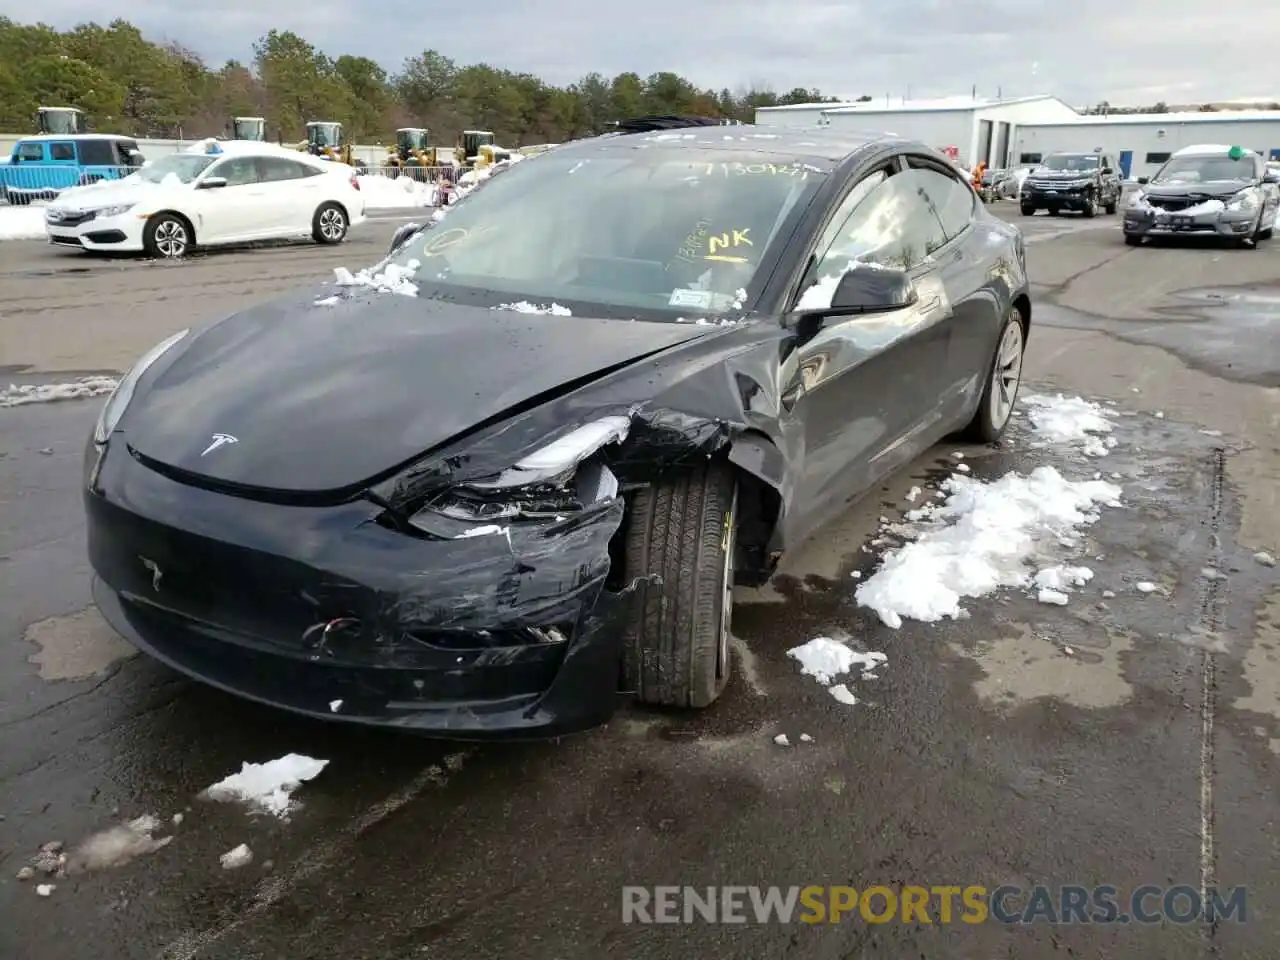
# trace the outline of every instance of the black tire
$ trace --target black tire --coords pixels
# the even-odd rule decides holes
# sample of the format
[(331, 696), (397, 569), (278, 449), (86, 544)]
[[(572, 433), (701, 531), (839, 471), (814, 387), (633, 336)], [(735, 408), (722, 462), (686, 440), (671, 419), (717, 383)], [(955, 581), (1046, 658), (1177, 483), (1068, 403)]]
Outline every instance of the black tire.
[(143, 245), (147, 254), (158, 259), (179, 259), (190, 253), (195, 244), (194, 232), (189, 222), (184, 218), (172, 213), (158, 213), (149, 219), (143, 231)]
[(1081, 211), (1084, 218), (1092, 218), (1096, 217), (1098, 208), (1095, 196), (1091, 194), (1086, 197), (1084, 205)]
[(1268, 228), (1260, 231), (1257, 236), (1259, 240), (1269, 240), (1273, 238), (1274, 228)]
[(1238, 245), (1244, 249), (1254, 250), (1258, 249), (1261, 238), (1261, 224), (1262, 214), (1260, 212), (1254, 228), (1247, 237), (1242, 237), (1238, 239)]
[(1140, 235), (1132, 234), (1124, 234), (1124, 241), (1127, 245), (1136, 247), (1142, 245), (1143, 239)]
[(1117, 213), (1118, 207), (1118, 199), (1114, 199), (1107, 203), (1106, 203), (1104, 208), (1107, 215), (1113, 215)]
[(1022, 216), (1034, 216), (1038, 209), (1033, 205), (1023, 203), (1020, 208)]
[(1053, 217), (1060, 216), (1061, 208), (1057, 206), (1049, 206), (1048, 209), (1048, 214)]
[(730, 667), (728, 640), (738, 483), (730, 466), (716, 462), (638, 491), (633, 497), (625, 543), (625, 567), (628, 578), (655, 574), (662, 582), (640, 587), (624, 639), (624, 684), (645, 704), (680, 708), (703, 708), (714, 702), (726, 688)]
[[(1025, 355), (1026, 330), (1020, 308), (1012, 305), (1001, 329), (986, 374), (986, 384), (973, 418), (960, 433), (962, 439), (970, 442), (990, 444), (998, 442), (1011, 422), (1020, 389), (1023, 359)], [(997, 411), (996, 397), (997, 379), (1003, 380), (1004, 388), (1001, 395), (1008, 410)], [(1010, 345), (1016, 338), (1016, 358), (1010, 356)], [(1009, 365), (1011, 360), (1016, 361), (1016, 366)]]
[(347, 213), (339, 204), (332, 202), (327, 202), (320, 205), (313, 216), (313, 239), (320, 244), (334, 245), (342, 242), (346, 237), (349, 227), (349, 218)]

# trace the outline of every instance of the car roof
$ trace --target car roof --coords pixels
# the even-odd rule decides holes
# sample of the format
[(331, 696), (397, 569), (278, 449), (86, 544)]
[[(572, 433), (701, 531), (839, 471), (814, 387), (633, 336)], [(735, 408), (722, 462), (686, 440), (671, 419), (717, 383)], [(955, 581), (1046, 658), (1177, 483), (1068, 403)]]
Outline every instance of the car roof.
[[(1235, 148), (1229, 145), (1221, 144), (1194, 144), (1181, 148), (1171, 155), (1174, 156), (1226, 155)], [(1255, 150), (1240, 148), (1244, 154), (1258, 156)]]
[(76, 134), (48, 134), (34, 135), (21, 138), (18, 142), (39, 142), (77, 140), (133, 141), (136, 139), (132, 136), (97, 133), (78, 133)]
[(556, 151), (585, 152), (589, 151), (622, 152), (658, 144), (664, 149), (720, 150), (728, 153), (748, 150), (754, 153), (774, 154), (830, 166), (871, 147), (883, 144), (928, 150), (925, 146), (892, 133), (874, 130), (833, 130), (829, 127), (800, 127), (737, 125), (679, 127), (631, 133), (612, 133), (560, 145)]

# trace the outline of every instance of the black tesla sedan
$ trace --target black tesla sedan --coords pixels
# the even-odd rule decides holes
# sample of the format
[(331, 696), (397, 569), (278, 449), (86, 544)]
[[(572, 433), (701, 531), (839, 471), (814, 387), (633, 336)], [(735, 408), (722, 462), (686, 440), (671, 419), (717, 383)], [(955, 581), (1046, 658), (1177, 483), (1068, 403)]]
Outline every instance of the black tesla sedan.
[(654, 704), (698, 709), (714, 702), (728, 682), (731, 585), (765, 581), (783, 552), (809, 537), (884, 477), (951, 432), (994, 443), (1004, 432), (1016, 399), (1031, 312), (1020, 232), (988, 214), (961, 172), (927, 146), (888, 136), (670, 125), (577, 141), (511, 167), (426, 229), (408, 228), (361, 285), (306, 291), (170, 337), (140, 359), (105, 405), (86, 452), (85, 498), (96, 604), (119, 633), (161, 661), (222, 690), (307, 715), (465, 739), (560, 734), (605, 722), (624, 693)]

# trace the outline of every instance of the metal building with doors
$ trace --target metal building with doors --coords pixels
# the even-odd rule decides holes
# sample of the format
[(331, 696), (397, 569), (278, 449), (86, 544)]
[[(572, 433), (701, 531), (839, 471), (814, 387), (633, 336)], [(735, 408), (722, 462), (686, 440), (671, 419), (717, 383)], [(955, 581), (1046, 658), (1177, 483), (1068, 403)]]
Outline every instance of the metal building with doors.
[(1196, 144), (1236, 145), (1256, 151), (1267, 159), (1280, 159), (1280, 111), (1243, 110), (1234, 111), (1081, 116), (1050, 122), (1020, 124), (1014, 135), (1013, 166), (1031, 166), (1051, 152), (1103, 152), (1115, 155), (1122, 178), (1129, 180), (1152, 175), (1177, 149)]
[(882, 99), (860, 102), (820, 103), (756, 108), (755, 121), (758, 126), (799, 126), (822, 125), (888, 132), (920, 141), (950, 154), (962, 166), (968, 169), (983, 161), (992, 169), (1014, 165), (1013, 145), (1017, 129), (1024, 124), (1048, 125), (1055, 121), (1080, 119), (1081, 115), (1062, 100), (1048, 94), (1008, 99), (985, 99), (968, 96), (932, 100)]

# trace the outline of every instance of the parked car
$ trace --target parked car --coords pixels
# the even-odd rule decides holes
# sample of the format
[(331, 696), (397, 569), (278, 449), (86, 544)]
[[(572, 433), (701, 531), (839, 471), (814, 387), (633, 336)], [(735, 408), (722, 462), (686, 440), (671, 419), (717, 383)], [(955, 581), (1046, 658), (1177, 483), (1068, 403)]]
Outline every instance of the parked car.
[(1031, 312), (1021, 231), (989, 215), (962, 174), (922, 143), (826, 128), (731, 140), (719, 130), (613, 133), (567, 144), (490, 179), (434, 226), (403, 228), (382, 263), (339, 286), (301, 292), (168, 337), (136, 362), (103, 407), (86, 450), (85, 500), (95, 603), (116, 630), (150, 655), (222, 690), (314, 717), (464, 739), (561, 734), (604, 722), (624, 692), (672, 708), (704, 708), (728, 683), (732, 585), (764, 582), (787, 552), (948, 433), (997, 442), (1015, 406)]
[(1101, 207), (1109, 214), (1116, 214), (1122, 191), (1122, 185), (1111, 156), (1103, 153), (1051, 153), (1023, 181), (1019, 197), (1022, 215), (1031, 216), (1041, 209), (1046, 209), (1052, 216), (1064, 211), (1076, 211), (1091, 219)]
[(365, 204), (354, 169), (267, 143), (244, 141), (211, 142), (213, 149), (199, 147), (154, 161), (125, 179), (64, 191), (45, 213), (49, 243), (100, 252), (144, 252), (156, 258), (179, 258), (200, 247), (311, 235), (317, 243), (336, 244), (345, 239), (349, 226), (364, 219)]
[(39, 200), (53, 200), (65, 190), (78, 186), (125, 177), (145, 162), (135, 139), (103, 134), (82, 134), (74, 136), (46, 135), (29, 137), (16, 141), (7, 163), (0, 163), (0, 200), (17, 205)]
[(1152, 178), (1139, 177), (1139, 189), (1124, 212), (1123, 227), (1126, 244), (1139, 246), (1146, 236), (1221, 236), (1251, 249), (1273, 235), (1280, 201), (1280, 172), (1269, 169), (1259, 154), (1236, 147), (1192, 145), (1175, 152)]

